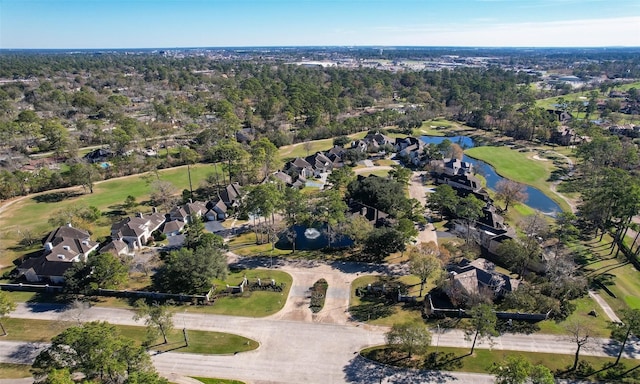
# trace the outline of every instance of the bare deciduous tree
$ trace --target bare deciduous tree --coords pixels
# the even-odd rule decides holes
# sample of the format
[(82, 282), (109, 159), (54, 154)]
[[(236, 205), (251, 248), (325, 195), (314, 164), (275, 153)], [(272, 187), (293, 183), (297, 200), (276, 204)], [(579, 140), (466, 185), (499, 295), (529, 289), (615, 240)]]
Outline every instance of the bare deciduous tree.
[(579, 321), (575, 320), (568, 323), (565, 328), (569, 335), (570, 340), (576, 344), (577, 348), (575, 354), (574, 362), (571, 370), (575, 370), (577, 368), (579, 357), (580, 352), (582, 348), (587, 348), (590, 341), (590, 337), (592, 333), (591, 329), (587, 323), (583, 321)]
[(504, 202), (505, 206), (504, 210), (507, 211), (510, 204), (517, 202), (524, 202), (528, 196), (526, 192), (526, 185), (507, 179), (503, 179), (496, 184), (496, 198)]

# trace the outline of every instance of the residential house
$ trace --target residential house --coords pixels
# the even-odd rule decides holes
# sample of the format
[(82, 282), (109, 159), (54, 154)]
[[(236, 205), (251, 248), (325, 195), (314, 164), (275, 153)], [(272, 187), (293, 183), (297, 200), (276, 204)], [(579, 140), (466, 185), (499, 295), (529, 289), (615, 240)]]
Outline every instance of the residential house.
[(477, 191), (481, 190), (482, 186), (480, 180), (476, 177), (470, 174), (454, 175), (450, 175), (446, 173), (440, 173), (435, 176), (436, 183), (449, 185), (453, 188), (459, 190), (461, 189), (473, 191)]
[[(218, 197), (208, 202), (204, 205), (204, 209), (200, 207), (198, 210), (201, 211), (207, 221), (225, 220), (228, 216), (228, 210), (239, 206), (242, 199), (242, 191), (240, 185), (237, 183), (233, 183), (228, 185), (218, 192)], [(192, 205), (191, 209), (196, 213), (196, 207)]]
[(553, 131), (549, 140), (551, 142), (559, 145), (566, 146), (578, 144), (582, 141), (581, 137), (577, 135), (574, 129), (572, 129), (566, 126), (561, 126)]
[(208, 209), (205, 214), (206, 221), (213, 221), (224, 220), (228, 217), (227, 213), (228, 209), (227, 205), (220, 199), (210, 201), (207, 205)]
[(183, 206), (177, 206), (173, 208), (172, 209), (168, 214), (170, 222), (171, 221), (178, 220), (186, 223), (189, 216)]
[(289, 175), (286, 173), (281, 171), (277, 171), (272, 174), (271, 177), (272, 178), (281, 182), (288, 186), (292, 186), (293, 182), (293, 178)]
[(80, 229), (74, 228), (70, 225), (60, 227), (50, 233), (43, 241), (44, 248), (41, 256), (24, 261), (17, 269), (20, 276), (24, 276), (30, 282), (48, 281), (56, 284), (64, 283), (64, 273), (71, 267), (74, 262), (86, 261), (89, 254), (98, 248), (99, 243), (92, 241), (88, 232)]
[(378, 133), (369, 133), (361, 140), (357, 140), (351, 143), (351, 148), (356, 148), (363, 152), (379, 152), (381, 147), (388, 145), (393, 146), (394, 144), (394, 140), (382, 134)]
[(443, 173), (450, 176), (471, 174), (473, 170), (473, 164), (469, 162), (462, 161), (459, 159), (454, 158), (450, 159), (444, 159), (443, 162), (444, 164)]
[(357, 201), (351, 200), (348, 205), (349, 211), (350, 216), (360, 215), (368, 220), (372, 224), (377, 227), (379, 227), (387, 224), (389, 219), (388, 220), (389, 214), (367, 205)]
[(99, 250), (100, 254), (110, 252), (117, 256), (131, 255), (130, 248), (129, 250), (128, 244), (121, 240), (111, 240)]
[(495, 271), (495, 265), (484, 258), (479, 258), (472, 261), (463, 258), (459, 263), (448, 266), (450, 285), (447, 294), (451, 295), (456, 294), (460, 294), (464, 296), (477, 296), (486, 294), (494, 298), (500, 297), (517, 289), (519, 281), (499, 272)]
[(160, 228), (166, 220), (165, 216), (159, 213), (155, 210), (150, 214), (146, 214), (139, 213), (135, 216), (126, 218), (112, 225), (111, 230), (111, 238), (115, 240), (121, 240), (125, 242), (130, 249), (139, 249), (147, 243), (152, 237), (152, 233)]
[(195, 202), (190, 199), (188, 203), (184, 204), (183, 207), (187, 215), (186, 222), (188, 224), (192, 222), (195, 217), (202, 218), (208, 210), (205, 202), (201, 201), (195, 201)]
[(308, 157), (304, 160), (312, 166), (313, 174), (314, 177), (319, 177), (323, 173), (327, 173), (332, 171), (334, 167), (334, 161), (321, 152), (315, 154)]
[[(381, 146), (388, 145), (394, 145), (394, 140), (389, 137), (378, 132), (374, 133), (369, 132), (363, 140), (368, 143), (368, 147), (371, 148), (371, 147), (376, 149)], [(373, 150), (367, 149), (371, 152)]]
[(556, 120), (562, 124), (565, 124), (572, 120), (573, 118), (572, 114), (566, 111), (550, 109), (547, 109), (546, 112), (552, 115), (556, 118)]
[(302, 178), (305, 179), (314, 177), (315, 173), (314, 166), (305, 159), (298, 157), (293, 160), (286, 163), (283, 170), (294, 179)]
[(219, 196), (222, 201), (229, 207), (236, 207), (240, 205), (242, 198), (242, 191), (240, 186), (237, 182), (233, 182), (235, 183), (230, 184), (225, 187), (219, 192)]
[(106, 162), (114, 156), (113, 152), (108, 149), (101, 148), (92, 151), (84, 155), (83, 157), (87, 162), (92, 163), (99, 163)]
[(501, 229), (505, 229), (507, 228), (504, 223), (504, 219), (501, 215), (497, 214), (495, 206), (489, 204), (482, 209), (483, 216), (478, 219), (479, 223), (486, 225), (492, 228)]
[(342, 156), (346, 151), (343, 147), (339, 146), (335, 146), (328, 151), (327, 152), (327, 156), (329, 156), (333, 155), (338, 157), (342, 157)]
[(361, 152), (367, 152), (368, 144), (366, 141), (361, 139), (362, 140), (356, 140), (352, 142), (351, 143), (351, 149), (356, 149)]
[(181, 220), (171, 220), (165, 222), (162, 228), (162, 233), (167, 236), (174, 236), (180, 234), (183, 230), (186, 225), (186, 222)]

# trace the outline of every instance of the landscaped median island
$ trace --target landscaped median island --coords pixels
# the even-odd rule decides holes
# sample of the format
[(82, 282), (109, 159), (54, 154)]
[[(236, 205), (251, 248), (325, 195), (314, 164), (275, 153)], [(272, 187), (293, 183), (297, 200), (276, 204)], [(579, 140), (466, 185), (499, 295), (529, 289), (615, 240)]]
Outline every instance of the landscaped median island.
[[(292, 276), (283, 271), (268, 269), (232, 269), (225, 280), (214, 280), (214, 304), (209, 306), (189, 306), (184, 309), (188, 312), (253, 317), (263, 317), (271, 315), (283, 308), (286, 302), (292, 281)], [(246, 282), (241, 291), (239, 287), (246, 278)]]
[[(249, 351), (257, 348), (259, 344), (255, 341), (238, 335), (216, 332), (193, 330), (187, 330), (188, 346), (186, 346), (182, 329), (173, 329), (167, 336), (168, 344), (163, 344), (161, 338), (148, 347), (153, 351), (166, 351), (215, 355)], [(2, 340), (8, 340), (32, 342), (48, 342), (55, 336), (67, 328), (79, 324), (70, 322), (31, 319), (27, 320), (9, 317), (4, 319), (3, 323), (9, 332)], [(144, 327), (134, 326), (114, 325), (121, 335), (133, 340), (139, 345), (144, 344), (146, 336)]]
[[(476, 348), (473, 354), (469, 354), (469, 349), (459, 348), (430, 346), (425, 353), (415, 353), (409, 358), (406, 352), (385, 345), (368, 348), (361, 351), (361, 356), (379, 363), (396, 367), (417, 369), (483, 373), (492, 373), (492, 367), (503, 365), (510, 356), (518, 356), (534, 365), (541, 365), (549, 369), (558, 378), (572, 366), (574, 355), (565, 354), (559, 354), (483, 349)], [(615, 362), (615, 358), (609, 357), (581, 356), (579, 365), (580, 371), (576, 373), (583, 376), (582, 380), (592, 381), (615, 382), (622, 383), (621, 378), (617, 376), (638, 366), (638, 361), (631, 359), (621, 359), (617, 367), (608, 367)], [(624, 379), (631, 379), (630, 375)]]
[(320, 279), (311, 287), (310, 308), (313, 313), (317, 313), (321, 311), (324, 306), (326, 297), (326, 293), (328, 288), (328, 282), (324, 279)]
[(214, 378), (194, 377), (193, 378), (203, 383), (204, 384), (245, 384), (244, 382), (236, 380), (220, 379)]

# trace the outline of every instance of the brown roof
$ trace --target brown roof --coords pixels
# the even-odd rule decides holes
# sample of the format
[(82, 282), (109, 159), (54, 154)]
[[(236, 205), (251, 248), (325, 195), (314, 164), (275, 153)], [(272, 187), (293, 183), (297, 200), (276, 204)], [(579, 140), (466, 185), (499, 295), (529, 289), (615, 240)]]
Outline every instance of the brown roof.
[(73, 264), (72, 262), (54, 261), (47, 260), (45, 255), (39, 257), (26, 260), (16, 269), (23, 273), (32, 268), (36, 275), (47, 278), (53, 276), (57, 277), (63, 275)]
[(178, 231), (180, 231), (184, 228), (185, 224), (185, 223), (179, 220), (171, 220), (173, 221), (169, 221), (164, 224), (163, 233), (170, 233)]
[(49, 235), (43, 240), (43, 244), (50, 243), (54, 245), (60, 242), (64, 239), (90, 239), (90, 234), (86, 231), (72, 227), (70, 224), (65, 226), (61, 226), (49, 233)]
[(121, 240), (116, 239), (111, 241), (101, 248), (99, 252), (102, 253), (111, 252), (116, 254), (120, 254), (124, 249), (128, 249), (128, 247), (127, 243)]

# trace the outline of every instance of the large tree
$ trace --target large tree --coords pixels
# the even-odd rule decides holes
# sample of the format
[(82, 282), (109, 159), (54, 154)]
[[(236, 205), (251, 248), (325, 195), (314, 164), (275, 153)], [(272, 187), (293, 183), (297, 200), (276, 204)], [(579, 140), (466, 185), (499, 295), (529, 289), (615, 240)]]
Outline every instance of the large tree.
[(496, 253), (507, 267), (511, 270), (516, 272), (520, 277), (524, 276), (528, 266), (533, 260), (533, 257), (522, 242), (516, 239), (510, 239), (501, 243), (496, 249)]
[(490, 367), (490, 372), (495, 375), (495, 384), (554, 384), (555, 382), (553, 375), (549, 369), (542, 365), (534, 365), (522, 356), (516, 355), (509, 356), (500, 363), (495, 363)]
[(155, 285), (162, 291), (173, 293), (200, 294), (207, 292), (210, 288), (214, 278), (225, 278), (227, 271), (227, 267), (226, 258), (219, 248), (206, 246), (200, 246), (194, 250), (183, 248), (169, 253), (165, 260), (165, 265), (153, 276)]
[(471, 232), (470, 229), (471, 223), (475, 222), (479, 218), (482, 216), (482, 210), (485, 204), (482, 200), (479, 199), (472, 195), (468, 195), (467, 197), (460, 199), (458, 204), (455, 209), (456, 215), (460, 218), (464, 219), (466, 226), (466, 230), (465, 243), (469, 244)]
[(33, 365), (35, 376), (39, 378), (54, 370), (67, 369), (71, 372), (84, 374), (87, 379), (109, 384), (126, 383), (131, 375), (142, 373), (149, 375), (149, 383), (169, 383), (165, 380), (159, 378), (153, 367), (149, 354), (141, 347), (137, 347), (133, 341), (122, 336), (114, 326), (105, 322), (91, 322), (80, 326), (70, 327), (52, 339), (50, 346), (44, 350), (37, 356)]
[(327, 182), (331, 183), (334, 189), (341, 190), (341, 191), (353, 181), (357, 178), (354, 171), (350, 166), (344, 166), (333, 170), (327, 177)]
[(277, 147), (267, 138), (264, 137), (250, 143), (250, 148), (251, 160), (256, 167), (262, 167), (262, 176), (267, 177), (274, 169), (274, 165), (277, 161), (278, 151)]
[(569, 340), (576, 344), (576, 351), (574, 357), (574, 361), (571, 370), (575, 370), (578, 365), (580, 351), (584, 347), (590, 342), (590, 338), (593, 332), (590, 326), (585, 321), (579, 320), (574, 320), (565, 325), (565, 329), (568, 333)]
[(121, 286), (125, 284), (128, 278), (128, 267), (124, 262), (112, 253), (106, 252), (107, 253), (93, 254), (89, 255), (88, 260), (75, 263), (65, 273), (66, 284), (66, 289), (72, 292), (89, 294), (98, 289), (113, 289)]
[(406, 187), (402, 184), (394, 180), (374, 176), (370, 176), (361, 180), (357, 180), (349, 184), (348, 189), (348, 196), (355, 200), (378, 209), (395, 217), (403, 216), (413, 207), (404, 193)]
[(331, 248), (333, 240), (338, 234), (337, 230), (346, 219), (345, 213), (347, 210), (347, 204), (343, 201), (342, 196), (338, 191), (331, 189), (322, 192), (316, 206), (316, 213), (319, 220), (327, 225), (327, 229), (328, 247)]
[(497, 318), (494, 310), (492, 306), (488, 304), (478, 304), (469, 311), (471, 318), (471, 326), (467, 331), (467, 338), (472, 334), (474, 335), (470, 354), (473, 354), (477, 340), (487, 339), (489, 340), (498, 335), (498, 331), (496, 330), (497, 322)]
[(144, 319), (145, 323), (147, 326), (147, 342), (150, 343), (157, 339), (158, 335), (163, 337), (164, 344), (168, 344), (167, 335), (174, 328), (173, 317), (173, 313), (168, 305), (162, 305), (158, 303), (148, 304), (142, 299), (135, 302), (135, 310), (134, 320)]
[(389, 172), (389, 177), (394, 180), (404, 185), (409, 184), (411, 177), (413, 173), (410, 169), (398, 164), (395, 164), (390, 167), (392, 168)]
[(270, 240), (274, 237), (273, 228), (274, 230), (275, 219), (274, 215), (278, 209), (282, 206), (283, 192), (276, 183), (264, 183), (250, 188), (245, 199), (245, 207), (253, 217), (254, 222), (254, 229), (256, 234), (256, 242), (259, 242), (258, 237), (258, 228), (255, 223), (262, 216), (264, 224), (267, 229), (267, 239)]
[(434, 193), (427, 193), (427, 206), (431, 209), (439, 212), (441, 218), (446, 215), (454, 213), (459, 200), (459, 199), (454, 189), (450, 186), (446, 184), (441, 184), (436, 187)]
[(510, 204), (518, 202), (521, 203), (527, 199), (528, 195), (526, 192), (526, 185), (507, 179), (501, 179), (496, 185), (496, 199), (504, 202), (505, 206), (504, 211), (508, 211), (508, 208)]
[(624, 351), (624, 349), (630, 335), (640, 336), (640, 309), (627, 309), (622, 312), (622, 325), (614, 324), (612, 326), (612, 333), (610, 337), (622, 343), (616, 359), (615, 364), (617, 365)]
[(14, 303), (6, 292), (0, 290), (0, 327), (2, 330), (4, 336), (6, 336), (7, 332), (2, 322), (2, 319), (16, 308), (16, 304)]
[(220, 140), (217, 145), (211, 148), (209, 155), (212, 161), (217, 162), (223, 162), (226, 166), (229, 178), (229, 184), (231, 184), (233, 176), (239, 176), (243, 169), (245, 161), (249, 158), (249, 154), (243, 147), (243, 146), (234, 139), (226, 139)]
[(418, 245), (410, 248), (409, 252), (410, 262), (410, 272), (419, 277), (421, 283), (419, 296), (422, 297), (424, 287), (428, 278), (434, 275), (441, 270), (442, 265), (438, 257), (439, 253), (439, 249), (436, 243), (432, 241), (427, 243), (421, 243)]
[(380, 262), (387, 256), (388, 256), (392, 253), (402, 251), (405, 249), (405, 243), (403, 240), (403, 236), (397, 229), (386, 227), (380, 227), (382, 228), (377, 228), (371, 231), (365, 242), (363, 253), (371, 257), (371, 261)]
[(391, 347), (407, 353), (409, 358), (411, 358), (414, 352), (420, 354), (425, 353), (431, 342), (431, 335), (428, 329), (424, 324), (416, 322), (404, 322), (406, 323), (393, 324), (390, 330), (387, 332), (386, 337), (387, 345)]
[(177, 189), (171, 182), (162, 180), (155, 180), (150, 183), (150, 195), (151, 203), (155, 206), (167, 211), (171, 210), (177, 201)]

